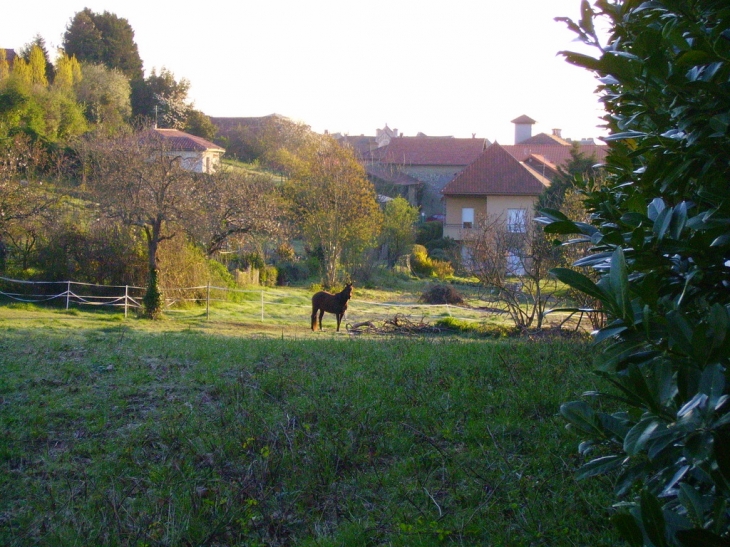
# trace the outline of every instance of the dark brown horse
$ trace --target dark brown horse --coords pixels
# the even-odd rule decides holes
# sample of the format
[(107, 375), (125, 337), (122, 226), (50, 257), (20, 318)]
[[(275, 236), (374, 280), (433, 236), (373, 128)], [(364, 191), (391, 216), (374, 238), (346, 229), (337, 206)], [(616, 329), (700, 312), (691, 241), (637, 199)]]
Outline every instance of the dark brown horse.
[(317, 312), (319, 312), (319, 329), (322, 330), (322, 319), (325, 312), (334, 313), (337, 319), (337, 331), (339, 331), (342, 319), (348, 306), (348, 301), (351, 297), (352, 289), (352, 283), (347, 283), (344, 289), (335, 295), (324, 291), (320, 291), (313, 295), (312, 300), (311, 329), (316, 331), (317, 317)]

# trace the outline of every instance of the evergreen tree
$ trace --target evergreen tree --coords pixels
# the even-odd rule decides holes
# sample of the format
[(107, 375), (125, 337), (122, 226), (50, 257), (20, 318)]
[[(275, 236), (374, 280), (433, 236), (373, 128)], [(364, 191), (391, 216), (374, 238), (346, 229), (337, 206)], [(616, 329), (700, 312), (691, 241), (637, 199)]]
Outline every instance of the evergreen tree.
[(94, 13), (90, 9), (86, 8), (74, 16), (65, 33), (63, 45), (67, 55), (76, 57), (80, 62), (101, 63), (112, 69), (118, 69), (131, 80), (141, 80), (143, 76), (143, 64), (139, 54), (137, 45), (134, 40), (134, 32), (127, 20), (105, 11), (101, 14)]
[(11, 74), (15, 83), (25, 88), (30, 88), (32, 84), (32, 71), (30, 65), (23, 58), (19, 56), (15, 58)]
[[(51, 61), (46, 46), (45, 41), (38, 33), (30, 43), (25, 45), (19, 52), (19, 56), (23, 58), (28, 64), (35, 65), (34, 71), (38, 72), (42, 69), (45, 74), (45, 85), (53, 81), (55, 77), (55, 67)], [(34, 83), (41, 83), (42, 79), (39, 73), (34, 76)], [(42, 61), (37, 58), (33, 61), (34, 54), (37, 57), (39, 52), (36, 50), (40, 50)]]
[(552, 180), (550, 185), (540, 196), (537, 205), (538, 209), (546, 208), (561, 209), (567, 191), (575, 188), (576, 177), (580, 179), (592, 177), (595, 173), (595, 166), (598, 161), (595, 154), (587, 155), (582, 152), (578, 143), (573, 143), (570, 150), (571, 160), (564, 166), (558, 166), (558, 173)]
[(78, 83), (82, 80), (82, 74), (80, 65), (74, 56), (69, 57), (61, 49), (56, 65), (56, 73), (53, 84), (57, 89), (66, 90), (70, 90)]
[(48, 79), (46, 75), (46, 58), (42, 49), (38, 46), (34, 44), (31, 48), (29, 54), (29, 61), (28, 61), (30, 72), (31, 84), (40, 86), (44, 88), (48, 86)]
[(189, 133), (212, 141), (216, 137), (218, 129), (211, 121), (209, 117), (202, 112), (193, 108), (192, 107), (189, 111), (184, 130)]
[(114, 134), (126, 125), (131, 115), (130, 94), (130, 85), (128, 80), (120, 71), (109, 69), (101, 64), (90, 64), (84, 63), (81, 67), (83, 78), (75, 86), (78, 100), (85, 105), (86, 118), (92, 123), (98, 125), (106, 134)]

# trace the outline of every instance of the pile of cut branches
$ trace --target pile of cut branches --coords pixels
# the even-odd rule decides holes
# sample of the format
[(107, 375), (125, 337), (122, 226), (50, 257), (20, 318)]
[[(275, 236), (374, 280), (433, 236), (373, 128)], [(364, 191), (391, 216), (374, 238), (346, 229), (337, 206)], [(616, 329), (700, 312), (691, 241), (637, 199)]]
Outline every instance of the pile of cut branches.
[(347, 325), (347, 331), (351, 334), (365, 334), (398, 335), (435, 334), (442, 333), (444, 329), (434, 326), (424, 321), (422, 317), (419, 321), (412, 321), (410, 317), (404, 314), (397, 314), (390, 318), (386, 319), (379, 323), (367, 321)]

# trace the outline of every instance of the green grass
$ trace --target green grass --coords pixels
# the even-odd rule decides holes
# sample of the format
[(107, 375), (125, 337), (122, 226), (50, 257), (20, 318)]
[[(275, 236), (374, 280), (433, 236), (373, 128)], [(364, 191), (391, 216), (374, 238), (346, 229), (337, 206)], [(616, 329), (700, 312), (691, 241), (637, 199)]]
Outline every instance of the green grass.
[(0, 545), (116, 545), (145, 546), (214, 545), (406, 546), (419, 545), (599, 546), (615, 544), (604, 511), (611, 502), (610, 485), (599, 481), (575, 483), (576, 442), (556, 415), (559, 404), (595, 387), (590, 370), (590, 347), (578, 341), (477, 340), (453, 337), (371, 339), (277, 327), (254, 332), (242, 323), (121, 320), (119, 314), (74, 313), (24, 307), (0, 308)]

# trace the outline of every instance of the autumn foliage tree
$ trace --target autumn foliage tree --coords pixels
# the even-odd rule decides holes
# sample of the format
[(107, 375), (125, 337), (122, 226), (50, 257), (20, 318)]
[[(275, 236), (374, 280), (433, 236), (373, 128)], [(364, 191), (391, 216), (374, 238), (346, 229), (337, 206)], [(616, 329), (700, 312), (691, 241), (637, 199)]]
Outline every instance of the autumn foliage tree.
[(363, 168), (350, 150), (341, 146), (329, 136), (312, 135), (297, 151), (296, 155), (290, 153), (280, 156), (290, 174), (285, 190), (294, 220), (308, 246), (313, 249), (320, 249), (323, 259), (323, 280), (326, 287), (334, 286), (337, 281), (340, 267), (345, 254), (359, 253), (373, 247), (382, 225), (382, 213), (376, 201), (375, 190), (366, 177)]

